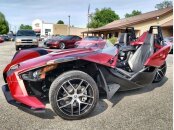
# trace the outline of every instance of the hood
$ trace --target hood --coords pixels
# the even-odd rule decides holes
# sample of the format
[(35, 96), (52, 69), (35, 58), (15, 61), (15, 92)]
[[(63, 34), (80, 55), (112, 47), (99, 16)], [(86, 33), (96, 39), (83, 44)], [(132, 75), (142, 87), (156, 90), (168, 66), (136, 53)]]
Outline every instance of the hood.
[(36, 36), (16, 36), (16, 39), (36, 39)]
[[(21, 61), (19, 59), (19, 62), (15, 61), (15, 64), (19, 64), (20, 65), (19, 69), (22, 71), (25, 71), (33, 68), (37, 68), (43, 66), (45, 66), (47, 63), (49, 61), (62, 59), (63, 60), (67, 58), (81, 59), (79, 58), (90, 54), (92, 53), (90, 52), (95, 52), (95, 51), (91, 49), (79, 48), (75, 48), (73, 49), (59, 50), (49, 53), (45, 55), (32, 58)], [(6, 67), (6, 69), (4, 70), (8, 71), (11, 66), (14, 65), (12, 60), (12, 62)], [(30, 55), (29, 53), (28, 55)]]

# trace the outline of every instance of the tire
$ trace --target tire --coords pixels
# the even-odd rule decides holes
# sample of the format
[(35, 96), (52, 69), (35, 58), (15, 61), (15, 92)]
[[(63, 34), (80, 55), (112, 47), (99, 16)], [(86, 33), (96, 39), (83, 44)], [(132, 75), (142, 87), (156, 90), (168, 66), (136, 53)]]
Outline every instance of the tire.
[(19, 47), (18, 46), (15, 47), (17, 52), (18, 50), (19, 52)]
[[(53, 110), (54, 110), (55, 113), (64, 119), (71, 120), (76, 120), (81, 119), (85, 117), (95, 109), (93, 108), (95, 108), (99, 98), (99, 93), (97, 85), (91, 76), (81, 71), (73, 70), (74, 71), (69, 71), (62, 74), (55, 79), (51, 85), (49, 92), (49, 100)], [(69, 94), (71, 97), (66, 96)]]
[(153, 83), (157, 83), (161, 81), (162, 81), (162, 80), (165, 76), (167, 68), (167, 65), (165, 61), (164, 64), (158, 68), (157, 72), (156, 73), (155, 77), (153, 81)]
[(61, 49), (65, 49), (66, 48), (65, 43), (61, 42), (59, 45), (60, 50)]

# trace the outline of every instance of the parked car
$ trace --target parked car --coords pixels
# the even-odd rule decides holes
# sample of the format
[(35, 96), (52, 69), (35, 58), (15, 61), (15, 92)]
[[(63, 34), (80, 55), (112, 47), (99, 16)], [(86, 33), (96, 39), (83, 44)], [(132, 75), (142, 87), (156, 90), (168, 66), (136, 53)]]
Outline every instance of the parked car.
[(35, 33), (33, 30), (18, 30), (17, 34), (16, 35), (15, 43), (16, 47), (16, 50), (19, 50), (19, 48), (29, 48), (33, 47), (31, 48), (35, 47), (39, 47), (38, 46), (39, 43)]
[(165, 43), (171, 45), (171, 49), (170, 53), (173, 53), (173, 37), (165, 37), (164, 40)]
[(106, 42), (100, 37), (94, 36), (88, 36), (82, 39), (82, 40), (75, 43), (75, 45), (77, 48), (81, 48), (86, 47), (84, 48), (91, 47), (96, 47), (103, 48)]
[(49, 42), (54, 42), (63, 37), (63, 35), (58, 36), (52, 37), (51, 37), (44, 41), (44, 44), (46, 47)]
[(11, 39), (7, 36), (9, 35), (2, 35), (2, 37), (4, 40), (5, 41), (9, 41)]
[(0, 38), (0, 43), (4, 42), (4, 39), (1, 35)]
[(15, 39), (15, 34), (8, 34), (8, 37), (10, 41), (14, 41)]
[[(49, 101), (55, 113), (65, 119), (80, 119), (85, 117), (94, 110), (99, 98), (99, 90), (103, 89), (106, 93), (108, 99), (111, 99), (114, 94), (118, 91), (125, 91), (143, 87), (154, 82), (160, 82), (165, 76), (167, 66), (165, 61), (167, 57), (170, 47), (168, 44), (164, 45), (163, 44), (159, 45), (160, 49), (155, 49), (154, 42), (153, 27), (151, 27), (144, 39), (142, 44), (138, 44), (134, 53), (129, 58), (129, 56), (123, 61), (118, 58), (120, 52), (119, 45), (114, 45), (108, 41), (106, 41), (104, 48), (75, 48), (64, 50), (59, 50), (53, 51), (41, 48), (22, 50), (15, 54), (15, 55), (11, 62), (6, 67), (3, 72), (4, 79), (6, 83), (2, 88), (2, 89), (7, 100), (10, 104), (28, 109), (35, 112), (44, 112), (46, 101)], [(119, 62), (126, 63), (121, 67), (116, 67)], [(129, 47), (123, 51), (130, 52)], [(161, 36), (158, 40), (163, 38)]]
[(56, 40), (51, 40), (46, 43), (46, 47), (53, 48), (58, 48), (56, 49), (61, 48), (59, 49), (71, 48), (75, 47), (75, 44), (76, 42), (81, 40), (82, 38), (78, 36), (72, 35), (67, 35), (69, 36), (64, 36)]

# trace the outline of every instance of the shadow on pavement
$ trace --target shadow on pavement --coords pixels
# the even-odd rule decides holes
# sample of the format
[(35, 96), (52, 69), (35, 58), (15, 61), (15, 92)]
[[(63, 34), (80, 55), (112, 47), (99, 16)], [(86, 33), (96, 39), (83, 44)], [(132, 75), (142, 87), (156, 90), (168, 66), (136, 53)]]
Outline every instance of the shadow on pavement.
[(166, 77), (164, 77), (164, 78), (161, 82), (157, 83), (153, 83), (147, 86), (145, 86), (142, 88), (137, 89), (133, 90), (125, 91), (121, 92), (117, 92), (110, 101), (113, 103), (113, 107), (122, 99), (126, 96), (128, 96), (140, 94), (149, 92), (155, 89), (155, 88), (162, 87), (164, 83), (165, 84), (167, 82), (168, 78)]

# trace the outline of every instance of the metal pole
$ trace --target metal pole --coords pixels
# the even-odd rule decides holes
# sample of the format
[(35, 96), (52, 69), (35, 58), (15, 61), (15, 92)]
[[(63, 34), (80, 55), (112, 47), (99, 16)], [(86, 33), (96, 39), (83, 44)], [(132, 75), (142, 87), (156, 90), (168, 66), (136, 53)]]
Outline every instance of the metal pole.
[(69, 16), (69, 36), (70, 34), (70, 18), (71, 16), (69, 14), (68, 18)]
[(89, 33), (89, 13), (88, 15), (88, 28), (87, 37)]
[(90, 5), (89, 3), (88, 10), (88, 28), (87, 37), (89, 33), (89, 23), (90, 11)]

